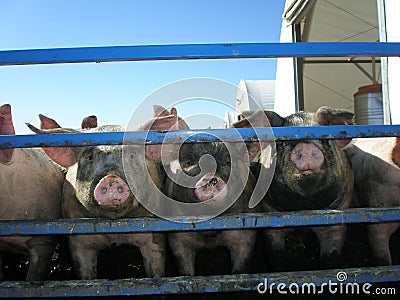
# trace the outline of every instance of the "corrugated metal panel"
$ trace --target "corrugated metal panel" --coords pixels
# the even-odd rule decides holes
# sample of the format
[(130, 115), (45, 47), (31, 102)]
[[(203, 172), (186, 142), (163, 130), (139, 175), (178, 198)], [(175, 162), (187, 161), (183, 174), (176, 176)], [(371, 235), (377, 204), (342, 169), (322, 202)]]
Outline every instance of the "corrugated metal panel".
[[(314, 8), (312, 17), (308, 21), (309, 25), (303, 29), (308, 31), (301, 34), (307, 38), (302, 41), (313, 42), (330, 41), (341, 42), (379, 41), (377, 10), (376, 0), (356, 0), (350, 1), (346, 0), (324, 1), (317, 1)], [(353, 95), (360, 86), (371, 84), (371, 81), (363, 74), (351, 63), (343, 63), (339, 64), (305, 64), (304, 69), (304, 82), (305, 110), (314, 111), (323, 105), (353, 110)], [(362, 64), (363, 68), (371, 73), (372, 64)], [(379, 76), (379, 64), (377, 72)]]
[(351, 42), (366, 41), (379, 41), (377, 11), (376, 0), (343, 0), (327, 1), (323, 0), (316, 2), (313, 16), (311, 26), (307, 28), (311, 31), (307, 34), (308, 38), (307, 41), (347, 41)]

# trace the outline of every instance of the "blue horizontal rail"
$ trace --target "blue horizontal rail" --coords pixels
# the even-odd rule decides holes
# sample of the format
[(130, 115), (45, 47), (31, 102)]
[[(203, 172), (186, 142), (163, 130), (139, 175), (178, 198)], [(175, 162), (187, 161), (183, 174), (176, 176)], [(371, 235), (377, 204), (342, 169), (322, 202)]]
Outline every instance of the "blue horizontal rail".
[[(333, 283), (332, 288), (336, 291), (335, 295), (340, 295), (352, 290), (350, 286), (346, 288), (346, 284), (355, 283), (361, 285), (358, 290), (360, 295), (364, 294), (362, 284), (366, 283), (395, 282), (400, 278), (400, 265), (382, 267), (345, 269), (347, 276), (347, 280), (343, 282), (337, 281), (337, 273), (345, 271), (341, 269), (336, 269), (317, 271), (248, 274), (211, 276), (181, 277), (146, 278), (136, 279), (104, 280), (85, 280), (30, 282), (17, 282), (11, 281), (0, 282), (0, 295), (11, 298), (24, 297), (79, 297), (102, 296), (123, 296), (146, 295), (179, 294), (248, 291), (257, 292), (257, 286), (262, 291), (266, 282), (269, 288), (265, 295), (278, 294), (276, 287), (280, 283), (285, 285), (296, 284), (300, 287), (304, 284), (313, 284), (318, 287), (317, 291), (329, 293), (328, 286), (329, 280)], [(373, 294), (375, 289), (368, 285), (364, 290)], [(271, 287), (271, 283), (276, 284)]]
[(334, 139), (374, 137), (387, 137), (400, 136), (400, 125), (373, 125), (365, 126), (360, 125), (356, 126), (327, 126), (297, 127), (278, 127), (268, 128), (253, 128), (193, 130), (184, 130), (165, 132), (152, 131), (148, 132), (106, 132), (84, 133), (36, 134), (8, 136), (4, 135), (0, 137), (0, 148), (16, 148), (54, 146), (84, 146), (107, 145), (136, 144), (150, 144), (192, 142), (213, 142), (218, 141), (233, 142), (262, 140), (290, 140), (313, 139)]
[(210, 59), (245, 58), (303, 57), (340, 57), (363, 56), (400, 56), (400, 43), (354, 42), (308, 42), (306, 43), (250, 43), (216, 44), (186, 44), (164, 45), (118, 46), (65, 48), (20, 50), (10, 50), (0, 51), (0, 66), (13, 65), (76, 63), (124, 61), (165, 60)]
[(303, 226), (374, 222), (383, 222), (400, 221), (400, 207), (392, 207), (388, 208), (363, 208), (340, 210), (322, 210), (287, 212), (249, 213), (234, 215), (226, 215), (206, 220), (207, 219), (185, 217), (175, 218), (170, 221), (155, 217), (122, 219), (72, 219), (50, 220), (30, 220), (0, 221), (0, 236), (25, 235), (39, 235), (113, 233), (152, 232), (177, 231), (192, 231), (226, 229), (251, 229), (271, 227)]

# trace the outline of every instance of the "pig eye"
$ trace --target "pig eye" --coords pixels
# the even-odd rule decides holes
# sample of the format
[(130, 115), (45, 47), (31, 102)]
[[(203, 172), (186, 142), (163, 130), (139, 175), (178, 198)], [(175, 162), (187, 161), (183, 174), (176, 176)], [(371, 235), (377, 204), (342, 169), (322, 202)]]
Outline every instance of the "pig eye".
[(93, 160), (93, 151), (88, 150), (90, 151), (85, 152), (83, 156), (83, 157), (86, 161), (91, 163)]
[(284, 148), (286, 146), (286, 142), (284, 141), (280, 141), (282, 142), (276, 142), (276, 145), (280, 148)]
[(182, 162), (181, 161), (181, 166), (182, 168), (186, 168), (190, 166), (191, 166), (191, 161), (190, 160), (186, 160)]

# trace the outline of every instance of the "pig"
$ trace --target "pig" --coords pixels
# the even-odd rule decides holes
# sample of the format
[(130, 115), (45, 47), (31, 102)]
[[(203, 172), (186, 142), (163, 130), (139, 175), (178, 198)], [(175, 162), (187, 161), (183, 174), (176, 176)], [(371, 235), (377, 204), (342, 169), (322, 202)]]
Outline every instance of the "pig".
[[(280, 212), (322, 209), (344, 209), (349, 207), (352, 199), (354, 176), (349, 162), (343, 149), (351, 140), (334, 140), (276, 141), (276, 159), (276, 169), (269, 190), (260, 204), (264, 212)], [(272, 111), (264, 111), (272, 127), (347, 125), (352, 123), (353, 114), (349, 111), (332, 109), (328, 107), (320, 107), (316, 113), (304, 112), (299, 112), (284, 118)], [(310, 227), (319, 241), (320, 249), (320, 267), (325, 268), (335, 267), (339, 263), (340, 255), (345, 241), (346, 225), (333, 225), (331, 226), (316, 226)], [(270, 245), (276, 269), (286, 269), (287, 256), (285, 258), (285, 237), (293, 229), (281, 229), (265, 230), (266, 245)], [(260, 112), (246, 113), (233, 127), (249, 127), (250, 123), (257, 127), (266, 127), (270, 125), (261, 123), (257, 119), (263, 120), (256, 115)], [(263, 168), (261, 164), (254, 162), (252, 170)], [(248, 143), (248, 147), (253, 149), (258, 147), (258, 143)], [(269, 160), (261, 157), (260, 159)]]
[[(122, 146), (110, 146), (75, 147), (49, 147), (43, 148), (47, 155), (57, 163), (68, 169), (63, 189), (63, 194), (61, 210), (63, 218), (110, 218), (114, 219), (123, 218), (152, 216), (152, 214), (143, 207), (128, 186), (123, 167)], [(72, 261), (75, 270), (79, 279), (94, 279), (97, 275), (97, 255), (99, 251), (115, 245), (131, 245), (139, 248), (143, 258), (146, 276), (153, 277), (159, 277), (165, 275), (165, 235), (161, 233), (133, 233), (131, 234), (112, 234), (72, 235), (68, 237)], [(157, 159), (161, 156), (156, 152), (158, 148), (154, 145), (146, 149), (146, 155), (140, 155), (138, 148), (133, 146), (129, 148), (125, 163), (132, 164), (138, 164), (146, 161), (147, 169), (137, 173), (134, 178), (139, 181), (142, 188), (142, 195), (153, 199), (158, 197), (157, 190), (149, 188), (147, 181), (151, 178), (157, 187), (161, 186)], [(179, 129), (180, 120), (174, 108), (170, 112), (156, 107), (155, 117), (139, 128), (141, 130)], [(118, 132), (125, 131), (123, 127), (116, 125), (105, 125), (86, 130), (85, 132)], [(29, 124), (29, 128), (37, 133), (80, 132), (69, 129), (58, 128), (55, 121), (52, 129), (40, 130)]]
[[(49, 159), (41, 149), (15, 148), (17, 149), (0, 149), (0, 220), (26, 220), (57, 219), (61, 217), (60, 209), (61, 195), (64, 178), (64, 171)], [(49, 236), (39, 235), (37, 236), (28, 236), (0, 237), (0, 252), (11, 251), (29, 256), (29, 265), (26, 280), (30, 281), (43, 280), (47, 278), (52, 256), (56, 243), (56, 238)], [(10, 104), (0, 106), (0, 135), (15, 135)], [(0, 263), (0, 278), (4, 277)]]
[[(400, 205), (400, 138), (396, 137), (388, 137), (386, 138), (362, 138), (354, 140), (346, 149), (354, 171), (355, 189), (355, 194), (360, 205), (364, 207), (388, 207)], [(368, 238), (372, 254), (372, 262), (376, 265), (392, 265), (392, 259), (389, 246), (390, 238), (393, 234), (400, 226), (400, 222), (387, 222), (383, 223), (376, 223), (367, 225)]]
[[(249, 171), (248, 159), (234, 147), (229, 147), (222, 142), (209, 142), (205, 143), (183, 143), (179, 152), (179, 159), (171, 162), (169, 171), (164, 186), (166, 195), (177, 201), (187, 203), (199, 203), (213, 201), (216, 207), (225, 201), (229, 201), (237, 197), (236, 201), (223, 214), (241, 213), (250, 212), (248, 204), (255, 183), (253, 175)], [(231, 258), (230, 273), (245, 273), (249, 271), (256, 238), (256, 230), (210, 230), (208, 231), (184, 232), (174, 232), (168, 233), (168, 241), (180, 275), (198, 275), (199, 271), (195, 267), (196, 256), (201, 250), (211, 249), (214, 256), (217, 247), (224, 247), (229, 251)], [(201, 164), (201, 158), (211, 155), (215, 159), (216, 165), (216, 170), (207, 170), (207, 166)], [(232, 176), (238, 183), (228, 184)], [(210, 273), (221, 272), (214, 269)], [(182, 181), (183, 177), (188, 179)], [(178, 183), (183, 182), (185, 186)]]

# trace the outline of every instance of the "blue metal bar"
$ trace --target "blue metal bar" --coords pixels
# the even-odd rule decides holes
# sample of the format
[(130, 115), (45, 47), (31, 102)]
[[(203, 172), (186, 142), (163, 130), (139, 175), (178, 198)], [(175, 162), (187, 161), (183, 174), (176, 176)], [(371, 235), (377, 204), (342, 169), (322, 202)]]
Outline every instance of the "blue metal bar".
[(69, 48), (42, 49), (22, 50), (12, 50), (0, 51), (0, 66), (11, 65), (73, 63), (124, 61), (165, 60), (209, 59), (244, 58), (263, 58), (286, 57), (340, 57), (363, 56), (400, 56), (400, 43), (353, 42), (339, 43), (341, 42), (308, 42), (306, 43), (246, 43), (224, 44), (186, 44), (164, 45), (122, 46)]
[[(83, 133), (48, 134), (30, 135), (0, 136), (0, 148), (16, 148), (52, 146), (83, 146), (106, 145), (121, 145), (125, 138), (125, 143), (140, 144), (174, 143), (189, 142), (213, 142), (221, 140), (227, 142), (250, 141), (254, 141), (259, 139), (266, 140), (290, 140), (313, 139), (331, 139), (335, 138), (340, 139), (346, 138), (383, 137), (400, 136), (400, 125), (375, 125), (363, 126), (359, 125), (357, 126), (322, 126), (300, 127), (273, 127), (271, 133), (271, 128), (253, 128), (193, 130), (185, 130), (166, 132), (159, 132), (155, 131), (145, 132), (105, 132)], [(237, 132), (241, 135), (242, 138), (238, 137)]]
[[(78, 297), (101, 296), (123, 296), (146, 295), (179, 294), (248, 291), (257, 292), (257, 286), (261, 291), (266, 282), (269, 288), (265, 291), (267, 295), (278, 294), (277, 285), (281, 283), (287, 287), (291, 284), (297, 284), (300, 288), (304, 284), (313, 284), (318, 287), (317, 291), (323, 291), (325, 295), (329, 294), (328, 284), (330, 280), (331, 287), (337, 289), (335, 294), (345, 294), (347, 284), (359, 283), (359, 294), (364, 294), (362, 287), (364, 283), (394, 282), (400, 279), (400, 265), (393, 266), (364, 268), (334, 269), (330, 270), (274, 273), (245, 274), (210, 276), (149, 278), (135, 279), (105, 280), (84, 280), (32, 282), (16, 282), (10, 281), (0, 282), (0, 295), (13, 298), (24, 297)], [(337, 274), (344, 271), (347, 275), (347, 280), (343, 282), (337, 281)], [(369, 285), (363, 289), (369, 291), (372, 295), (374, 288)], [(351, 287), (347, 291), (352, 291)]]
[(124, 219), (73, 219), (51, 220), (30, 220), (0, 221), (0, 236), (25, 235), (46, 235), (69, 234), (116, 233), (149, 232), (180, 231), (192, 231), (226, 229), (251, 229), (271, 227), (303, 226), (354, 223), (400, 221), (400, 207), (393, 207), (391, 208), (363, 208), (340, 210), (322, 210), (287, 212), (252, 213), (233, 215), (226, 215), (207, 220), (207, 218), (192, 218), (188, 217), (176, 218), (170, 221), (155, 217)]

